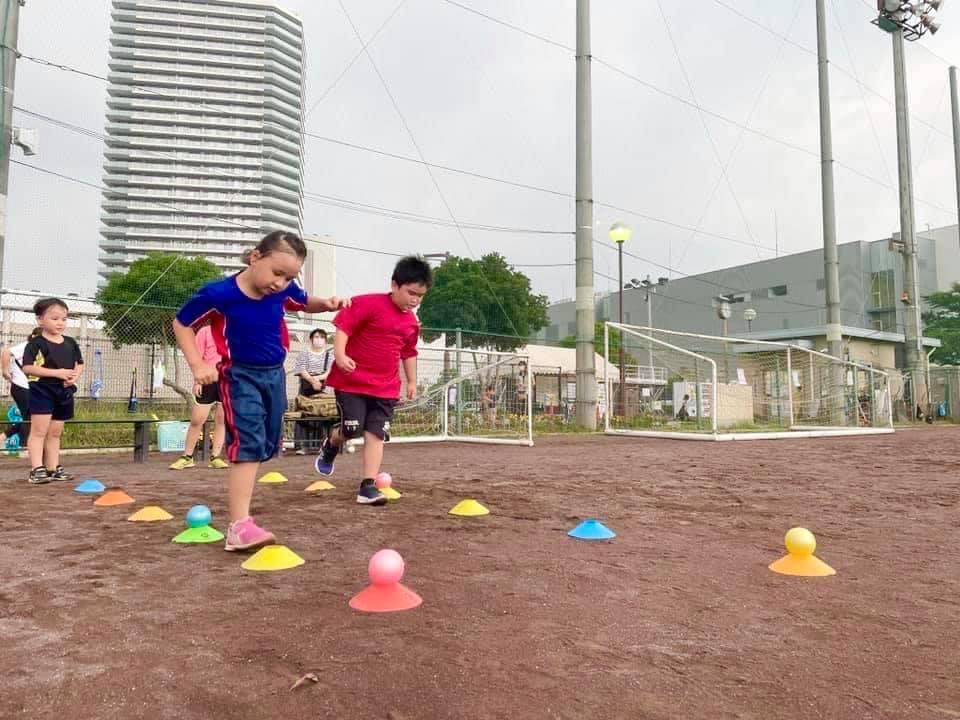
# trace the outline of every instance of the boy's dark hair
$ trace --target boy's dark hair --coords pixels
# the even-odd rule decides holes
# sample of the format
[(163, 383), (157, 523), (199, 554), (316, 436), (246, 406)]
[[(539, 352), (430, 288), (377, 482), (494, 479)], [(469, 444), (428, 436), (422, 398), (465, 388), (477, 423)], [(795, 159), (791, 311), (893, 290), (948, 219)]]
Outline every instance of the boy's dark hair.
[(399, 286), (410, 284), (422, 284), (428, 288), (431, 287), (433, 280), (432, 271), (428, 263), (422, 256), (411, 255), (401, 258), (396, 265), (391, 280)]
[(38, 318), (44, 315), (46, 311), (52, 307), (59, 306), (66, 312), (70, 312), (66, 303), (61, 299), (54, 297), (39, 299), (33, 306), (34, 315)]
[(257, 251), (263, 258), (275, 252), (289, 252), (301, 260), (305, 259), (307, 255), (307, 247), (302, 238), (295, 233), (279, 230), (265, 235), (254, 248), (246, 250), (241, 260), (248, 265), (253, 251)]
[(316, 328), (309, 333), (309, 340), (313, 340), (315, 336), (319, 335), (326, 339), (327, 339), (328, 335), (326, 331), (320, 328)]

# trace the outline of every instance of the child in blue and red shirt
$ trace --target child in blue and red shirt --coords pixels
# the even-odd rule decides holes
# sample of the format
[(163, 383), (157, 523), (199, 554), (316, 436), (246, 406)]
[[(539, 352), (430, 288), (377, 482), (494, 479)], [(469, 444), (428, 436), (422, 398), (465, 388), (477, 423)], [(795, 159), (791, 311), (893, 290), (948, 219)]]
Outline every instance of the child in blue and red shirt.
[[(281, 448), (283, 415), (286, 409), (286, 382), (283, 364), (289, 347), (289, 338), (284, 316), (286, 311), (324, 312), (348, 306), (350, 302), (334, 297), (326, 299), (312, 298), (295, 282), (307, 253), (304, 241), (293, 233), (277, 231), (267, 235), (245, 258), (248, 267), (236, 275), (206, 285), (181, 308), (173, 324), (175, 336), (198, 385), (219, 382), (219, 391), (224, 410), (226, 429), (226, 453), (231, 465), (228, 481), (230, 523), (226, 538), (225, 550), (246, 550), (274, 542), (274, 535), (256, 525), (248, 512), (260, 463), (275, 456)], [(194, 329), (209, 321), (221, 361), (218, 369), (206, 364), (196, 346)]]
[(389, 428), (395, 406), (400, 398), (401, 384), (399, 370), (402, 362), (406, 383), (406, 399), (414, 400), (417, 388), (417, 344), (420, 326), (415, 312), (432, 283), (431, 268), (423, 258), (409, 255), (398, 262), (393, 273), (390, 292), (358, 296), (352, 299), (352, 305), (338, 313), (333, 323), (337, 329), (334, 343), (335, 363), (327, 379), (327, 385), (335, 389), (342, 423), (325, 444), (315, 464), (319, 474), (333, 475), (335, 459), (345, 440), (362, 437), (364, 441), (362, 459), (363, 477), (356, 499), (359, 504), (382, 505), (388, 500), (373, 484), (382, 464), (384, 441), (389, 438)]

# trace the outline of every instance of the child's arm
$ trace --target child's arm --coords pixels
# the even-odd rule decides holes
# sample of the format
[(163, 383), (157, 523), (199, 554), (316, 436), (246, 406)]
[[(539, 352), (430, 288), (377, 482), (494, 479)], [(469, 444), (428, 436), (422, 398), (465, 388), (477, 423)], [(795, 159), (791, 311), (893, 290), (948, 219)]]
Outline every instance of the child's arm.
[(193, 374), (196, 383), (202, 385), (215, 383), (219, 377), (216, 368), (205, 363), (196, 345), (196, 334), (192, 327), (183, 325), (179, 320), (175, 319), (173, 323), (174, 336)]
[(356, 368), (356, 362), (346, 354), (346, 347), (349, 337), (343, 330), (338, 329), (335, 334), (334, 345), (335, 362), (340, 369), (347, 373), (353, 372)]
[(24, 373), (37, 378), (50, 377), (65, 380), (73, 373), (73, 369), (52, 369), (36, 365), (25, 365), (23, 368)]
[(406, 357), (402, 362), (407, 384), (406, 389), (406, 396), (408, 400), (414, 400), (417, 393), (417, 356)]
[(12, 356), (8, 347), (4, 347), (2, 351), (0, 351), (0, 370), (2, 370), (2, 377), (9, 382), (12, 381), (11, 366), (11, 362)]
[(29, 376), (40, 378), (48, 377), (63, 380), (67, 380), (73, 369), (54, 369), (35, 364), (38, 352), (38, 349), (30, 344), (28, 344), (25, 350), (23, 360), (23, 372)]
[(328, 298), (321, 298), (310, 296), (304, 306), (304, 311), (308, 313), (315, 313), (335, 311), (350, 306), (351, 302), (350, 298), (341, 298), (337, 296), (332, 296)]

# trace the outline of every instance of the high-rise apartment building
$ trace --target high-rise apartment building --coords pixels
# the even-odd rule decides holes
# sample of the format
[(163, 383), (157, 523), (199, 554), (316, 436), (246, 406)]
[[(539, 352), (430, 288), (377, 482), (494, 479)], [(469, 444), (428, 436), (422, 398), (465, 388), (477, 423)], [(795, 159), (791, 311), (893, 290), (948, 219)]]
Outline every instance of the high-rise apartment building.
[(242, 268), (241, 255), (268, 230), (281, 229), (303, 232), (303, 84), (304, 50), (302, 23), (297, 17), (261, 0), (113, 0), (108, 87), (100, 275), (105, 277), (152, 251), (177, 252), (192, 256), (204, 256), (228, 272)]

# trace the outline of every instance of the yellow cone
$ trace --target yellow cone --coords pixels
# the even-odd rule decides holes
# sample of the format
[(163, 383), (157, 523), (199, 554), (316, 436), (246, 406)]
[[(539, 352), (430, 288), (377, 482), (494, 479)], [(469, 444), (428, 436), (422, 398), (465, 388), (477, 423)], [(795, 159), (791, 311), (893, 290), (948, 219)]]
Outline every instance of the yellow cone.
[(795, 527), (787, 532), (784, 541), (788, 554), (768, 566), (770, 570), (781, 574), (808, 577), (821, 577), (835, 575), (837, 571), (813, 555), (816, 545), (816, 539), (812, 532), (804, 528)]
[(259, 478), (259, 483), (270, 484), (285, 483), (289, 481), (285, 476), (278, 472), (273, 471), (267, 473)]
[(261, 549), (240, 565), (244, 570), (259, 571), (277, 571), (290, 569), (306, 563), (302, 558), (285, 546), (281, 545), (268, 545)]
[(171, 520), (173, 516), (159, 506), (147, 506), (132, 514), (126, 520), (136, 522), (151, 522)]
[(449, 512), (449, 514), (468, 517), (481, 516), (489, 514), (489, 510), (484, 506), (475, 500), (467, 498), (461, 501), (454, 506)]
[(403, 495), (392, 487), (386, 487), (384, 488), (380, 488), (379, 492), (389, 500), (387, 501), (395, 501)]
[(335, 486), (331, 483), (325, 480), (320, 480), (314, 482), (306, 488), (305, 487), (305, 492), (315, 492), (335, 489)]

